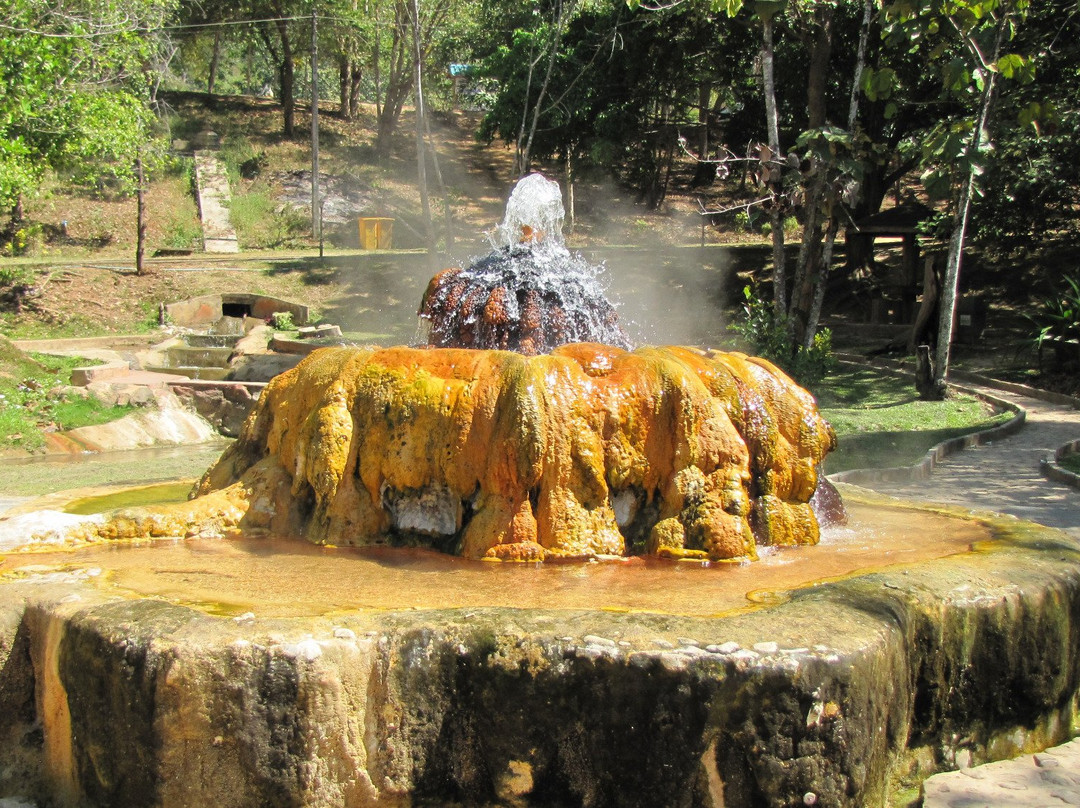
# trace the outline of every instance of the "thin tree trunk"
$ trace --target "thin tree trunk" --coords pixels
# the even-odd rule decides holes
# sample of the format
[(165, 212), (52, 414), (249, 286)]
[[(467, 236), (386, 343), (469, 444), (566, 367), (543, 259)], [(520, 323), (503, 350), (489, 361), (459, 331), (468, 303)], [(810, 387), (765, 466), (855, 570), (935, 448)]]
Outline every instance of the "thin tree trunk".
[(413, 35), (415, 118), (418, 182), (427, 246), (430, 254), (435, 252), (435, 237), (426, 171), (426, 147), (424, 135), (425, 121), (425, 113), (422, 80), (422, 62), (419, 11), (419, 0), (411, 0), (412, 30)]
[[(831, 272), (836, 236), (839, 229), (838, 208), (842, 210), (840, 200), (836, 198), (834, 190), (830, 206), (830, 218), (825, 237), (820, 278), (815, 288), (803, 338), (803, 346), (807, 349), (811, 348), (819, 323), (829, 275)], [(873, 10), (873, 0), (865, 0), (863, 17), (860, 33), (855, 70), (852, 82), (847, 123), (847, 130), (853, 134), (858, 117), (861, 76), (865, 68), (866, 55)]]
[(709, 83), (703, 80), (699, 83), (698, 92), (698, 119), (700, 127), (700, 131), (698, 147), (700, 160), (708, 160), (709, 148), (709, 101), (711, 90)]
[(288, 138), (295, 136), (295, 101), (294, 92), (295, 84), (293, 52), (286, 22), (282, 20), (277, 23), (282, 45), (282, 58), (280, 72), (282, 102), (283, 106), (283, 134)]
[(430, 118), (425, 115), (425, 132), (434, 170), (439, 196), (443, 201), (445, 234), (445, 242), (444, 249), (448, 254), (453, 248), (454, 237), (452, 224), (453, 218), (453, 212), (442, 174), (437, 150), (430, 126)]
[(379, 4), (375, 4), (375, 29), (373, 55), (373, 64), (376, 114), (377, 120), (381, 119), (382, 111), (382, 91), (381, 68), (380, 60), (381, 56), (381, 29), (379, 17)]
[[(959, 275), (975, 182), (975, 172), (972, 166), (962, 183), (950, 242), (940, 300), (938, 340), (935, 353), (932, 398), (942, 400), (947, 392), (947, 379), (956, 308)], [(988, 70), (977, 116), (969, 145), (972, 160), (978, 154), (982, 141), (982, 132), (987, 124), (995, 90), (997, 72)], [(999, 23), (990, 63), (997, 62), (1008, 16), (1006, 11)]]
[(527, 137), (519, 156), (519, 174), (523, 175), (528, 172), (531, 166), (531, 147), (537, 127), (543, 104), (550, 82), (554, 64), (558, 55), (563, 30), (568, 13), (567, 6), (568, 2), (571, 12), (575, 0), (559, 0), (554, 21), (555, 25), (555, 31), (544, 76), (533, 111), (532, 117)]
[(781, 160), (773, 58), (773, 19), (771, 14), (762, 19), (763, 29), (762, 66), (770, 160), (765, 167), (769, 174), (768, 186), (773, 196), (770, 214), (773, 260), (774, 310), (779, 317), (785, 315), (787, 310), (787, 284), (782, 211), (780, 205), (782, 187), (779, 164)]
[(353, 66), (348, 101), (350, 118), (355, 118), (359, 113), (360, 100), (363, 74), (362, 67), (353, 59)]
[(135, 264), (136, 262), (136, 274), (141, 276), (145, 274), (144, 260), (147, 229), (143, 163), (140, 149), (137, 153), (135, 164), (137, 185), (137, 242)]
[(350, 58), (343, 53), (338, 56), (339, 90), (339, 117), (347, 121), (352, 119), (352, 112), (350, 102), (350, 94), (352, 83), (352, 63)]
[(212, 95), (214, 92), (220, 57), (221, 43), (222, 33), (220, 28), (216, 28), (214, 36), (212, 53), (207, 82), (207, 92)]
[[(829, 166), (814, 159), (814, 166), (817, 173), (810, 188), (806, 203), (802, 237), (792, 287), (788, 321), (789, 337), (798, 345), (812, 344), (813, 336), (809, 327), (810, 315), (816, 288), (823, 281), (824, 266), (816, 252), (822, 238), (821, 211), (822, 206), (831, 208), (824, 198), (830, 191), (827, 183)], [(808, 129), (819, 129), (826, 124), (826, 92), (835, 6), (822, 4), (815, 11), (815, 27), (808, 70), (807, 95)]]

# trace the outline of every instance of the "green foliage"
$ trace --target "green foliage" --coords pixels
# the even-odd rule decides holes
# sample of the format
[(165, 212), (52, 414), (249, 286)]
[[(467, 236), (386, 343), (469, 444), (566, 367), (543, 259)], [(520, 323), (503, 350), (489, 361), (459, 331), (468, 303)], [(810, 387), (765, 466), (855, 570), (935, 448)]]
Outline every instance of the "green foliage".
[(245, 193), (235, 193), (231, 199), (229, 213), (231, 222), (236, 229), (239, 242), (244, 249), (305, 246), (310, 226), (310, 220), (297, 209), (290, 206), (278, 206), (269, 190), (265, 188), (254, 187)]
[[(0, 256), (7, 257), (16, 257), (34, 254), (41, 246), (43, 239), (43, 230), (40, 223), (29, 223), (11, 230), (9, 236), (0, 241)], [(14, 284), (6, 282), (5, 277), (8, 271), (0, 267), (0, 288), (8, 287)]]
[[(883, 36), (890, 47), (923, 55), (931, 65), (940, 65), (940, 104), (946, 113), (921, 141), (922, 183), (931, 198), (950, 198), (959, 179), (983, 174), (992, 141), (983, 133), (976, 133), (977, 112), (992, 73), (1022, 83), (1030, 83), (1035, 78), (1035, 62), (1029, 57), (1012, 51), (993, 58), (1012, 40), (1027, 14), (1030, 0), (894, 0), (885, 3)], [(864, 80), (864, 90), (877, 79), (876, 75)], [(890, 81), (888, 91), (890, 96), (895, 85)]]
[(271, 324), (274, 329), (281, 331), (294, 331), (296, 328), (292, 312), (285, 311), (283, 312), (274, 312), (271, 316)]
[(0, 444), (0, 448), (19, 448), (33, 451), (44, 445), (44, 432), (68, 429), (111, 421), (130, 412), (131, 407), (105, 407), (97, 399), (65, 390), (72, 368), (93, 363), (79, 357), (58, 357), (40, 354), (27, 355), (17, 350), (6, 340), (0, 340)]
[(185, 217), (174, 216), (165, 227), (165, 233), (163, 244), (166, 248), (176, 250), (187, 250), (196, 248), (202, 237), (202, 228), (198, 222)]
[(764, 300), (749, 286), (745, 286), (741, 316), (728, 327), (749, 344), (753, 353), (775, 363), (801, 385), (811, 387), (820, 382), (836, 363), (832, 348), (831, 333), (827, 328), (816, 332), (810, 349), (794, 343), (786, 316), (777, 315), (772, 305)]
[(1059, 358), (1070, 357), (1073, 363), (1080, 358), (1080, 300), (1080, 274), (1062, 276), (1063, 283), (1055, 293), (1043, 301), (1038, 312), (1031, 319), (1038, 330), (1033, 337), (1033, 345), (1040, 353), (1047, 344), (1052, 345)]
[(35, 188), (48, 168), (62, 172), (75, 182), (98, 187), (113, 186), (124, 192), (130, 189), (133, 176), (132, 165), (137, 150), (149, 141), (152, 117), (148, 106), (159, 42), (150, 32), (158, 30), (172, 9), (173, 0), (75, 0), (60, 5), (46, 0), (0, 0), (0, 15), (8, 26), (0, 30), (0, 207), (7, 208)]
[(993, 135), (996, 146), (979, 181), (984, 192), (973, 207), (975, 237), (980, 244), (1004, 255), (1029, 250), (1033, 240), (1078, 232), (1080, 221), (1075, 214), (1075, 202), (1080, 194), (1080, 116), (1076, 100), (1080, 95), (1080, 20), (1074, 0), (1048, 0), (1033, 7), (1011, 46), (1022, 53), (1035, 53), (1036, 77), (1032, 83), (1009, 82), (1001, 86)]

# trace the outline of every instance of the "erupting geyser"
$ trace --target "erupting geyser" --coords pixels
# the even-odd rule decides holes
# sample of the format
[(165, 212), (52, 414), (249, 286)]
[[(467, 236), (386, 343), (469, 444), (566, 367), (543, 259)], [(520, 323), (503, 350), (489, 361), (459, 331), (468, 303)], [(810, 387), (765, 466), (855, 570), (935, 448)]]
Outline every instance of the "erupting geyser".
[(573, 342), (595, 342), (626, 348), (630, 344), (597, 279), (597, 270), (580, 256), (571, 254), (561, 241), (563, 210), (558, 185), (535, 173), (520, 181), (511, 195), (503, 223), (496, 229), (495, 249), (466, 268), (449, 268), (431, 279), (418, 314), (427, 325), (429, 341), (433, 346), (510, 350), (529, 355), (548, 352), (557, 346)]
[[(191, 537), (187, 540), (0, 554), (0, 803), (70, 806), (335, 806), (397, 808), (403, 805), (728, 806), (875, 808), (909, 800), (917, 782), (934, 771), (1040, 749), (1073, 735), (1080, 682), (1080, 553), (1070, 536), (1011, 519), (927, 512), (883, 503), (854, 509), (854, 530), (834, 531), (815, 552), (776, 553), (754, 565), (706, 570), (703, 564), (486, 565), (422, 552), (355, 552), (266, 538), (266, 532), (332, 544), (423, 544), (475, 558), (530, 559), (641, 553), (702, 559), (751, 558), (758, 544), (815, 543), (819, 534), (810, 498), (829, 498), (818, 465), (834, 439), (809, 395), (768, 363), (739, 354), (676, 347), (625, 349), (590, 342), (562, 345), (544, 354), (459, 348), (325, 348), (270, 382), (235, 442), (185, 503), (87, 516), (77, 527), (44, 511), (23, 524), (64, 524), (64, 538)], [(558, 232), (555, 199), (539, 215), (510, 225)]]
[(306, 537), (311, 542), (343, 545), (418, 544), (473, 558), (528, 560), (645, 554), (718, 560), (756, 558), (756, 545), (816, 544), (820, 531), (810, 499), (825, 483), (818, 467), (836, 439), (809, 395), (769, 362), (743, 355), (676, 347), (636, 349), (580, 340), (584, 335), (624, 344), (612, 307), (559, 240), (562, 212), (557, 185), (533, 174), (516, 188), (500, 232), (533, 234), (530, 244), (503, 246), (468, 270), (442, 272), (428, 290), (422, 310), (431, 321), (432, 341), (457, 347), (323, 349), (269, 383), (238, 439), (199, 483), (196, 501), (140, 519), (106, 522), (110, 535), (163, 535), (235, 528)]

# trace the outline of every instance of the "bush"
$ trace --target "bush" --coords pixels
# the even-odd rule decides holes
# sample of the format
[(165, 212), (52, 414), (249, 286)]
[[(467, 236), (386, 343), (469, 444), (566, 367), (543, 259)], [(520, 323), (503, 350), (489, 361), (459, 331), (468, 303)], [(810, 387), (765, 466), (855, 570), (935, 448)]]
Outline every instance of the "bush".
[(1039, 312), (1035, 316), (1030, 318), (1038, 329), (1033, 338), (1033, 342), (1041, 360), (1043, 348), (1049, 344), (1053, 347), (1057, 364), (1061, 366), (1068, 366), (1080, 361), (1080, 275), (1065, 275), (1063, 279), (1063, 284), (1056, 294), (1042, 302)]
[(9, 232), (8, 236), (4, 238), (0, 244), (0, 255), (7, 257), (14, 257), (34, 254), (43, 244), (43, 227), (37, 223), (32, 223)]
[(284, 331), (294, 331), (296, 328), (292, 312), (285, 311), (283, 312), (274, 312), (271, 316), (271, 325), (275, 330)]
[(310, 226), (310, 220), (304, 213), (288, 205), (276, 207), (269, 189), (252, 189), (246, 193), (234, 194), (230, 203), (230, 221), (236, 229), (241, 246), (248, 249), (269, 248), (287, 248), (305, 245)]
[(811, 386), (821, 381), (836, 364), (831, 342), (831, 332), (827, 329), (820, 329), (815, 335), (810, 348), (794, 344), (790, 336), (788, 318), (777, 316), (771, 303), (762, 300), (751, 286), (745, 286), (744, 291), (744, 300), (741, 317), (728, 327), (750, 345), (755, 354), (777, 365), (802, 386)]

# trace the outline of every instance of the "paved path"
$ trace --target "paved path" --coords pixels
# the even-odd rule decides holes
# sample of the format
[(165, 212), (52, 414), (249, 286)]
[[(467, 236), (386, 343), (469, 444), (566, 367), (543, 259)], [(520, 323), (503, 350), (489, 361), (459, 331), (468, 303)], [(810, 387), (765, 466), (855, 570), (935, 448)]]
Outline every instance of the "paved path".
[[(1011, 393), (985, 389), (989, 393), (1013, 402), (1027, 410), (1026, 424), (1018, 434), (978, 447), (967, 449), (940, 462), (930, 479), (905, 483), (876, 482), (865, 486), (893, 496), (1012, 514), (1020, 518), (1063, 529), (1080, 540), (1080, 490), (1045, 479), (1039, 469), (1041, 459), (1052, 458), (1057, 447), (1080, 437), (1080, 410)], [(1080, 806), (1080, 739), (1039, 754), (936, 775), (925, 782), (923, 808), (1050, 808), (1054, 806)]]
[(233, 253), (238, 252), (237, 236), (229, 218), (230, 187), (224, 166), (215, 152), (207, 150), (196, 150), (195, 155), (196, 181), (198, 192), (198, 201), (204, 236), (204, 252)]
[(985, 445), (967, 449), (944, 460), (935, 469), (930, 479), (902, 483), (878, 482), (863, 485), (886, 494), (929, 502), (950, 504), (1011, 514), (1020, 518), (1064, 529), (1080, 539), (1080, 490), (1048, 480), (1039, 471), (1040, 460), (1052, 457), (1057, 447), (1080, 437), (1080, 410), (998, 390), (976, 388), (1016, 404), (1027, 411), (1025, 427), (1016, 435)]

